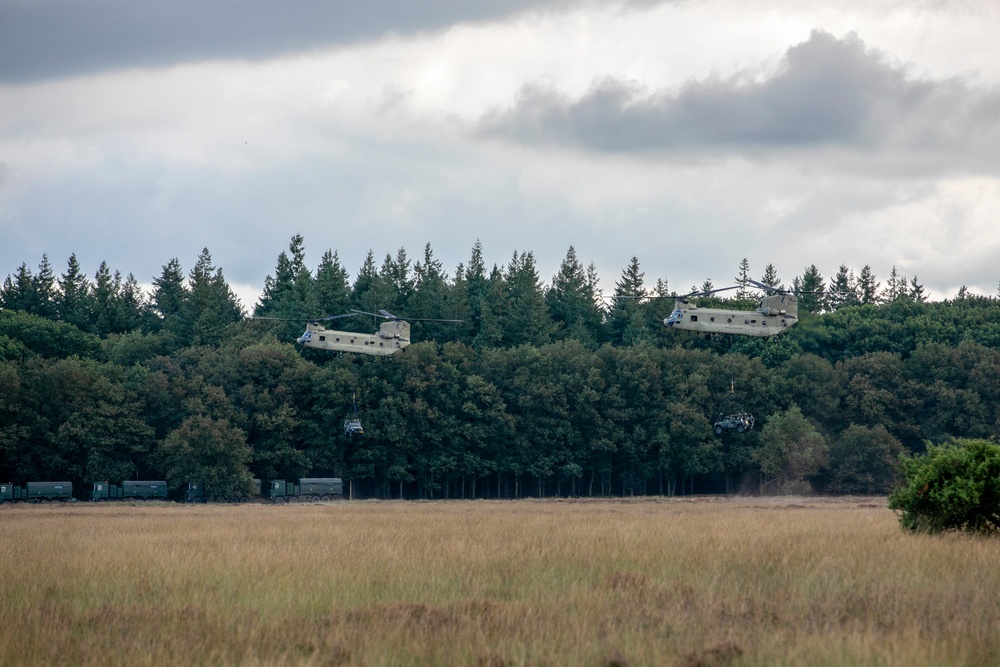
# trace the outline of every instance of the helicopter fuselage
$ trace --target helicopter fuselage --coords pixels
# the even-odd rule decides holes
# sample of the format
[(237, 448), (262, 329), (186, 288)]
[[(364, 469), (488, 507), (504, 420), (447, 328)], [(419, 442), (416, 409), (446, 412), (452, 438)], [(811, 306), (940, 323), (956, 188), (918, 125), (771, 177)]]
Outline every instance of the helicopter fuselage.
[(702, 308), (682, 299), (676, 300), (674, 310), (664, 323), (669, 328), (692, 331), (705, 335), (729, 334), (754, 336), (768, 338), (782, 333), (797, 322), (797, 298), (792, 294), (776, 294), (764, 297), (756, 311), (749, 311), (719, 308)]
[(349, 332), (327, 329), (317, 322), (309, 321), (305, 332), (295, 341), (302, 346), (332, 351), (356, 353), (380, 356), (390, 355), (403, 349), (410, 344), (410, 326), (408, 322), (397, 320), (382, 323), (378, 332), (373, 334)]

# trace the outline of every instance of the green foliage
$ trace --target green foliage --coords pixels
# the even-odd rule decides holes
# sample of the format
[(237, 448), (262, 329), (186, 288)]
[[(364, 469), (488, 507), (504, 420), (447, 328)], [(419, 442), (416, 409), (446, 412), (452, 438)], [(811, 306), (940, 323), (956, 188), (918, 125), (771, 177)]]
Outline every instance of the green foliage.
[(171, 487), (180, 488), (192, 480), (202, 482), (210, 494), (219, 497), (236, 497), (252, 493), (255, 486), (247, 465), (253, 455), (241, 430), (230, 425), (227, 420), (215, 420), (205, 415), (196, 415), (188, 418), (164, 440), (162, 448), (167, 480)]
[(2, 346), (11, 350), (10, 355), (17, 356), (20, 346), (37, 355), (48, 358), (64, 358), (75, 356), (86, 358), (92, 357), (98, 350), (100, 345), (99, 338), (83, 332), (73, 325), (50, 320), (39, 316), (17, 311), (0, 311), (0, 340), (5, 338), (16, 343)]
[(954, 530), (994, 534), (1000, 531), (1000, 444), (984, 440), (955, 439), (940, 445), (928, 444), (926, 454), (901, 459), (906, 483), (889, 496), (889, 508), (899, 512), (901, 525), (906, 529), (933, 533)]
[(881, 425), (872, 428), (853, 424), (833, 440), (829, 454), (829, 480), (827, 491), (840, 494), (886, 494), (894, 488), (901, 475), (899, 458), (903, 451), (902, 444)]
[[(506, 266), (487, 267), (481, 242), (450, 278), (428, 244), (415, 264), (402, 248), (378, 265), (370, 251), (352, 284), (336, 252), (328, 250), (313, 273), (307, 266), (304, 239), (296, 234), (266, 282), (256, 313), (296, 318), (384, 308), (408, 317), (462, 318), (462, 323), (413, 322), (414, 345), (392, 358), (339, 357), (292, 345), (302, 323), (249, 322), (206, 248), (188, 274), (174, 258), (163, 267), (147, 300), (135, 281), (103, 263), (91, 283), (73, 256), (58, 280), (44, 256), (36, 272), (23, 265), (2, 284), (0, 299), (0, 479), (91, 478), (180, 476), (176, 454), (209, 431), (218, 442), (237, 441), (234, 469), (260, 478), (343, 475), (361, 495), (424, 497), (681, 493), (756, 490), (791, 492), (818, 488), (837, 493), (885, 493), (899, 474), (896, 454), (953, 438), (991, 438), (1000, 430), (1000, 300), (963, 292), (953, 301), (925, 302), (917, 279), (890, 275), (895, 297), (881, 301), (873, 271), (842, 266), (825, 286), (814, 264), (795, 283), (798, 289), (826, 289), (791, 331), (770, 340), (734, 336), (711, 340), (665, 329), (661, 323), (673, 305), (665, 278), (648, 290), (636, 256), (627, 265), (605, 310), (593, 263), (585, 270), (572, 246), (548, 288), (540, 281), (533, 254), (518, 251)], [(752, 432), (715, 438), (710, 429), (732, 384), (758, 424)], [(356, 392), (365, 436), (349, 437), (341, 428)], [(372, 331), (376, 324), (369, 318), (338, 320), (344, 329)], [(718, 296), (713, 306), (755, 308), (753, 300)], [(749, 297), (749, 262), (742, 261), (736, 279)], [(766, 266), (764, 283), (780, 283), (773, 265)], [(844, 286), (858, 289), (858, 297), (844, 296)]]
[(805, 493), (811, 490), (809, 478), (817, 474), (826, 461), (828, 448), (824, 438), (805, 417), (797, 406), (793, 405), (785, 412), (770, 416), (761, 434), (762, 444), (753, 456), (766, 480), (764, 488), (781, 493)]

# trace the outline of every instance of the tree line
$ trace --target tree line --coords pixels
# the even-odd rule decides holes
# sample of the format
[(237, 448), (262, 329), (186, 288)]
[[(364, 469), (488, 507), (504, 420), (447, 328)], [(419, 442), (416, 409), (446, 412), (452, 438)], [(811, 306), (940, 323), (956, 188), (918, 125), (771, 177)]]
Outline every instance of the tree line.
[[(801, 324), (771, 341), (738, 337), (705, 340), (685, 332), (666, 332), (661, 323), (673, 305), (671, 296), (665, 279), (648, 288), (635, 257), (605, 299), (592, 264), (585, 268), (571, 247), (550, 285), (542, 284), (531, 252), (514, 253), (507, 266), (486, 268), (480, 243), (450, 278), (428, 245), (416, 262), (401, 249), (378, 264), (370, 251), (352, 283), (336, 252), (327, 251), (315, 271), (306, 267), (303, 239), (295, 235), (267, 278), (253, 315), (290, 318), (381, 309), (412, 317), (462, 320), (457, 323), (413, 322), (413, 346), (389, 358), (333, 355), (293, 345), (303, 323), (249, 319), (206, 249), (186, 275), (176, 258), (165, 264), (145, 296), (132, 275), (124, 278), (103, 264), (92, 280), (82, 275), (74, 256), (58, 279), (44, 257), (36, 272), (23, 265), (0, 287), (0, 477), (5, 481), (68, 479), (79, 484), (102, 480), (167, 478), (175, 489), (196, 478), (224, 493), (247, 490), (253, 479), (343, 476), (357, 497), (496, 497), (758, 492), (886, 493), (898, 480), (900, 452), (921, 452), (927, 442), (996, 436), (1000, 390), (1000, 300), (960, 292), (953, 300), (928, 302), (918, 281), (892, 274), (883, 288), (867, 266), (857, 276), (844, 267), (827, 282), (812, 265), (789, 286), (800, 293)], [(711, 423), (736, 405), (757, 415), (756, 429), (715, 437)], [(749, 309), (756, 305), (745, 259), (734, 277), (739, 290), (716, 303)], [(366, 434), (349, 437), (341, 428), (355, 394)], [(348, 329), (372, 331), (372, 321), (346, 319)], [(771, 265), (759, 282), (782, 286)]]

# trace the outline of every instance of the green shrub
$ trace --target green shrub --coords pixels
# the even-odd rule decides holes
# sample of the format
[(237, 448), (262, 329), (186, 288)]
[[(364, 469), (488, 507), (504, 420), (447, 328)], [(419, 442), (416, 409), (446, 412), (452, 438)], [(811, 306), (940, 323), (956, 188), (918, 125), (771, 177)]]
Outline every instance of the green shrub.
[(889, 508), (900, 512), (900, 523), (905, 528), (916, 531), (936, 532), (958, 530), (980, 533), (995, 533), (1000, 531), (1000, 444), (983, 440), (957, 439), (941, 445), (928, 445), (926, 454), (901, 458), (906, 485), (896, 489), (889, 497)]

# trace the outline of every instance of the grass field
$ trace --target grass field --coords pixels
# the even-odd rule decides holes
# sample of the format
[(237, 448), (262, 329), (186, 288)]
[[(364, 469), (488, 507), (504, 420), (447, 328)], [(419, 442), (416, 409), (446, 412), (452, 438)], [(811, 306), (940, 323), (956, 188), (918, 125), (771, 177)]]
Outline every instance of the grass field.
[(931, 536), (904, 534), (882, 498), (694, 499), (619, 501), (347, 502), (298, 506), (165, 504), (6, 506), (0, 512), (0, 610), (0, 665), (469, 665), (491, 667), (522, 665), (702, 665), (1000, 665), (1000, 542), (959, 535)]

